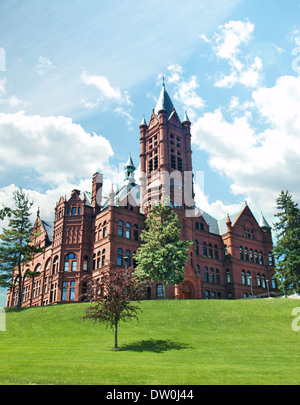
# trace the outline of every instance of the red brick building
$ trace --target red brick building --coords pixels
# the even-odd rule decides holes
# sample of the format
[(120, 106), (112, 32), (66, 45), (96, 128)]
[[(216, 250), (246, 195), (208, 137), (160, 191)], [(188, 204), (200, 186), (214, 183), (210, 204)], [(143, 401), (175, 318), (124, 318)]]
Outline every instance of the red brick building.
[[(182, 299), (236, 299), (267, 296), (278, 293), (274, 273), (271, 229), (263, 216), (257, 220), (246, 203), (241, 212), (231, 214), (220, 221), (195, 207), (193, 185), (191, 138), (191, 124), (186, 114), (182, 123), (179, 118), (164, 85), (152, 114), (148, 125), (144, 117), (140, 126), (141, 164), (141, 172), (139, 186), (134, 177), (136, 169), (130, 156), (125, 167), (125, 184), (116, 192), (112, 189), (107, 198), (102, 197), (103, 176), (99, 173), (95, 173), (92, 180), (92, 192), (83, 192), (73, 190), (69, 199), (61, 197), (55, 208), (54, 223), (50, 225), (42, 220), (38, 211), (36, 223), (43, 232), (37, 237), (32, 238), (32, 242), (45, 247), (44, 253), (38, 254), (24, 268), (37, 271), (40, 275), (25, 279), (22, 289), (22, 306), (32, 306), (81, 301), (86, 287), (83, 275), (88, 274), (97, 279), (100, 269), (106, 266), (114, 268), (134, 266), (133, 255), (140, 244), (140, 234), (144, 227), (145, 220), (153, 204), (167, 196), (178, 215), (181, 225), (181, 237), (194, 242), (190, 250), (185, 273), (185, 280), (180, 286), (168, 286), (168, 297)], [(148, 299), (162, 298), (162, 283), (152, 283), (147, 292)], [(16, 306), (19, 285), (8, 290), (7, 307)]]

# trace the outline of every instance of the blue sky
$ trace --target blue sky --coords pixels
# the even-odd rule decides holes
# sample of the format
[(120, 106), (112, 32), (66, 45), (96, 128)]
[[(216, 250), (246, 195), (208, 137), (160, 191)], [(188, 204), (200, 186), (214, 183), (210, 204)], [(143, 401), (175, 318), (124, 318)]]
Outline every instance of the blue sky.
[(20, 186), (29, 192), (44, 219), (53, 221), (54, 205), (61, 195), (70, 195), (72, 189), (90, 190), (92, 173), (102, 171), (106, 180), (105, 191), (122, 179), (122, 168), (130, 152), (137, 167), (139, 163), (139, 125), (144, 114), (148, 122), (160, 91), (162, 74), (166, 77), (166, 87), (181, 119), (186, 109), (192, 122), (193, 164), (195, 172), (204, 172), (204, 190), (200, 182), (196, 186), (196, 205), (218, 218), (240, 209), (246, 199), (253, 211), (263, 211), (268, 220), (272, 222), (276, 198), (282, 189), (287, 189), (300, 201), (299, 173), (300, 165), (300, 1), (266, 0), (206, 0), (166, 1), (75, 0), (2, 0), (0, 4), (0, 151), (0, 202), (10, 204), (13, 187)]

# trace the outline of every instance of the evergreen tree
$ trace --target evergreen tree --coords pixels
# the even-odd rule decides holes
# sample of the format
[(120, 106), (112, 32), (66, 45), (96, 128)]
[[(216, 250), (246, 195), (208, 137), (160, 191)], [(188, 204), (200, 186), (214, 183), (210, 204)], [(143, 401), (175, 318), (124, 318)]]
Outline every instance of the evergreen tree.
[(276, 199), (278, 212), (274, 215), (279, 219), (274, 225), (276, 233), (277, 243), (273, 250), (276, 261), (276, 265), (277, 277), (280, 283), (280, 289), (286, 294), (290, 292), (300, 293), (300, 211), (297, 203), (294, 202), (291, 194), (288, 191), (284, 192), (282, 190), (280, 196)]
[(134, 256), (137, 264), (136, 269), (137, 274), (141, 277), (150, 279), (153, 281), (163, 283), (163, 293), (164, 299), (167, 299), (167, 284), (178, 285), (184, 281), (185, 266), (188, 258), (188, 251), (192, 243), (191, 241), (185, 241), (180, 239), (180, 228), (178, 216), (173, 208), (165, 204), (160, 204), (152, 208), (146, 221), (146, 228), (141, 234), (142, 243)]
[(30, 220), (30, 210), (33, 204), (25, 194), (21, 188), (13, 193), (13, 197), (15, 205), (14, 208), (6, 209), (2, 212), (6, 214), (10, 217), (7, 228), (3, 228), (0, 238), (0, 286), (5, 287), (9, 287), (14, 286), (18, 288), (18, 300), (17, 307), (21, 307), (22, 289), (25, 277), (35, 276), (35, 272), (25, 271), (23, 269), (29, 261), (31, 261), (34, 253), (43, 252), (42, 248), (30, 244), (30, 239), (31, 235), (36, 235), (38, 230), (34, 230)]

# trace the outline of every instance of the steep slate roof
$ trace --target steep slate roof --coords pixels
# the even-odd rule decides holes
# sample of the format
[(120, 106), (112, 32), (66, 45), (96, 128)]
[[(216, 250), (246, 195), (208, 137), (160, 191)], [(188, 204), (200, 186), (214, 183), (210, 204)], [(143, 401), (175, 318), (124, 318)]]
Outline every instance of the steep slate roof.
[(167, 92), (165, 88), (165, 85), (163, 84), (156, 106), (154, 111), (157, 116), (159, 111), (164, 110), (167, 112), (167, 117), (169, 118), (173, 111), (173, 109), (174, 107), (170, 97)]
[(50, 243), (51, 241), (52, 243), (53, 237), (53, 224), (51, 225), (48, 223), (42, 220), (41, 220), (43, 227), (46, 233), (47, 237)]

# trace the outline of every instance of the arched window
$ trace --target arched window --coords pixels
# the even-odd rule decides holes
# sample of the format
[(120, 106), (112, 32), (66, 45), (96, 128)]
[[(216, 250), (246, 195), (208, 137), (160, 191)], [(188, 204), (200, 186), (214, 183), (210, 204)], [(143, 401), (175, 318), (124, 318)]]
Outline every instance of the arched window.
[(210, 242), (208, 245), (208, 256), (211, 258), (213, 258), (213, 252), (212, 245)]
[(254, 260), (253, 249), (250, 249), (250, 262), (254, 263)]
[(249, 262), (249, 256), (248, 249), (246, 246), (244, 252), (245, 250), (245, 260)]
[(241, 245), (239, 249), (240, 253), (240, 260), (244, 260), (244, 251), (242, 246)]
[(52, 270), (52, 274), (56, 274), (58, 272), (59, 262), (59, 257), (57, 256), (55, 256), (53, 263)]
[(264, 263), (263, 254), (260, 250), (259, 255), (259, 261), (260, 265), (263, 265)]
[(128, 239), (131, 239), (131, 226), (130, 222), (127, 222), (126, 225), (125, 237)]
[(131, 265), (131, 253), (128, 249), (127, 251), (126, 249), (124, 259), (125, 264), (125, 268), (129, 268)]
[(261, 277), (260, 273), (257, 273), (257, 286), (260, 287), (261, 287)]
[(37, 264), (35, 268), (34, 272), (39, 272), (40, 273), (42, 269), (42, 268), (41, 264)]
[(119, 237), (123, 237), (123, 226), (124, 224), (122, 220), (119, 220), (118, 223), (118, 235)]
[(50, 269), (50, 267), (51, 259), (49, 258), (46, 263), (45, 267), (45, 271)]
[(198, 255), (199, 255), (199, 244), (198, 240), (195, 240), (195, 254)]
[(266, 288), (266, 277), (263, 273), (262, 278), (262, 287), (265, 288)]
[(123, 266), (123, 251), (120, 247), (117, 251), (117, 265), (119, 266)]
[(254, 253), (255, 257), (255, 263), (258, 264), (259, 264), (259, 261), (258, 252), (256, 249)]
[(101, 266), (101, 251), (98, 251), (97, 256), (97, 268), (100, 268)]
[(107, 235), (107, 221), (104, 221), (103, 225), (102, 236), (104, 239)]
[(207, 246), (206, 242), (204, 242), (202, 243), (203, 247), (203, 256), (206, 257), (207, 257)]
[(218, 246), (216, 245), (214, 245), (214, 255), (215, 259), (217, 259), (218, 261), (219, 257), (218, 250)]
[(93, 254), (93, 270), (97, 269), (96, 268), (96, 254)]
[(247, 285), (250, 286), (251, 286), (252, 280), (251, 274), (248, 270), (247, 275)]
[(204, 269), (204, 281), (208, 283), (209, 282), (209, 278), (208, 267), (205, 266)]
[(105, 264), (105, 261), (106, 249), (103, 249), (102, 251), (101, 264), (102, 268)]
[(276, 280), (273, 274), (271, 277), (271, 285), (272, 289), (276, 289), (277, 288), (276, 284)]
[(139, 239), (139, 235), (138, 226), (136, 223), (134, 226), (134, 232), (133, 230), (134, 234), (134, 240), (138, 241)]
[(210, 268), (210, 283), (214, 284), (215, 282), (215, 278), (214, 269), (212, 268)]
[(216, 284), (220, 285), (221, 282), (220, 277), (220, 272), (217, 268), (216, 271)]
[(245, 285), (246, 285), (246, 281), (245, 270), (242, 270), (242, 284)]
[(72, 253), (69, 253), (69, 254), (65, 256), (64, 267), (64, 271), (70, 271), (68, 270), (75, 271), (77, 270), (77, 258), (76, 254)]

